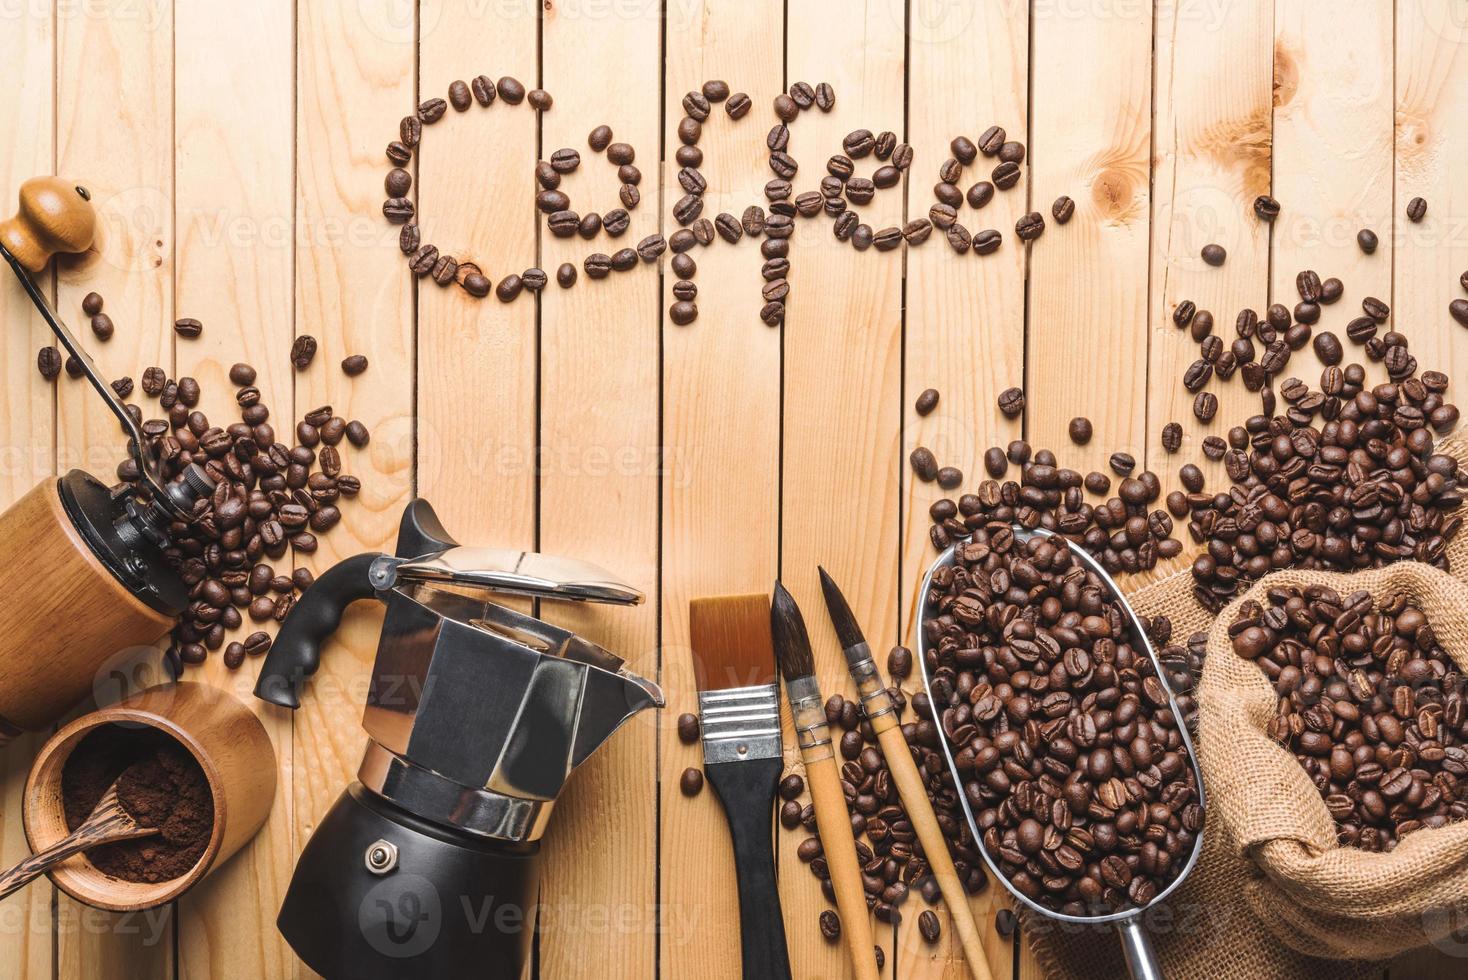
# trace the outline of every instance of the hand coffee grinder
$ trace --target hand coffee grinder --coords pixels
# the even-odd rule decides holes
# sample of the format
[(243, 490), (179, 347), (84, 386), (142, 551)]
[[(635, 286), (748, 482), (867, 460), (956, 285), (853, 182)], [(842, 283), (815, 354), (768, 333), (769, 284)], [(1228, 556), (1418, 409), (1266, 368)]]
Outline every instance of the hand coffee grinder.
[(520, 977), (527, 974), (538, 889), (538, 850), (554, 802), (570, 773), (632, 715), (664, 703), (658, 686), (627, 671), (619, 657), (572, 633), (505, 607), (495, 600), (509, 596), (633, 605), (643, 595), (594, 565), (540, 554), (460, 547), (447, 535), (427, 501), (415, 500), (405, 510), (394, 556), (365, 553), (324, 572), (291, 610), (261, 669), (255, 693), (266, 701), (295, 709), (304, 677), (317, 671), (322, 645), (336, 629), (348, 604), (375, 596), (387, 607), (362, 721), (370, 739), (357, 776), (313, 832), (300, 857), (278, 918), (279, 929), (306, 965), (329, 978)]
[(0, 672), (0, 744), (27, 730), (44, 730), (92, 690), (97, 672), (112, 654), (129, 647), (151, 645), (170, 629), (188, 602), (186, 587), (164, 559), (170, 523), (192, 521), (197, 502), (213, 493), (214, 481), (198, 464), (188, 465), (178, 482), (168, 482), (154, 447), (65, 324), (55, 315), (31, 275), (44, 269), (54, 254), (84, 252), (92, 245), (97, 220), (86, 188), (57, 177), (38, 177), (21, 185), (19, 213), (0, 223), (0, 253), (51, 330), (120, 423), (141, 478), (138, 486), (111, 487), (79, 469), (41, 482), (0, 516)]

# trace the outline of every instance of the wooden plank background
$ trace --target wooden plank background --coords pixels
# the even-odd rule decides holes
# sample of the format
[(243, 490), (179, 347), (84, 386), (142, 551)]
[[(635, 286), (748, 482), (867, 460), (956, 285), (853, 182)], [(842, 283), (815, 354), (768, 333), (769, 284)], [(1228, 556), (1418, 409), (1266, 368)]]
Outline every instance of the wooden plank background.
[[(639, 718), (572, 781), (553, 822), (542, 884), (539, 977), (737, 977), (737, 911), (724, 823), (711, 794), (682, 798), (677, 776), (700, 757), (674, 735), (673, 720), (696, 704), (687, 651), (687, 602), (695, 596), (767, 589), (778, 574), (807, 608), (824, 688), (850, 694), (815, 586), (817, 562), (838, 577), (878, 647), (910, 638), (914, 583), (931, 556), (925, 514), (939, 490), (910, 478), (906, 454), (922, 444), (978, 482), (984, 449), (1023, 436), (1085, 472), (1125, 449), (1175, 486), (1177, 466), (1259, 403), (1237, 383), (1212, 386), (1223, 406), (1211, 426), (1197, 423), (1179, 377), (1196, 352), (1170, 318), (1183, 298), (1211, 311), (1227, 340), (1238, 308), (1292, 302), (1299, 269), (1342, 277), (1348, 292), (1318, 328), (1340, 331), (1365, 294), (1386, 299), (1425, 369), (1468, 370), (1468, 345), (1445, 313), (1468, 261), (1468, 6), (1460, 0), (1170, 0), (1105, 3), (783, 0), (430, 0), (0, 3), (0, 55), (14, 82), (1, 108), (0, 191), (9, 202), (25, 177), (57, 171), (86, 182), (103, 220), (98, 248), (46, 277), (62, 314), (80, 326), (80, 297), (101, 291), (118, 335), (91, 350), (107, 373), (137, 377), (150, 364), (200, 379), (209, 411), (228, 412), (228, 365), (249, 360), (281, 427), (318, 404), (369, 424), (372, 444), (344, 454), (365, 490), (307, 567), (391, 546), (403, 504), (423, 494), (462, 541), (575, 554), (608, 565), (649, 594), (639, 610), (547, 609), (664, 684), (668, 710)], [(688, 328), (672, 325), (669, 261), (505, 305), (411, 279), (380, 209), (385, 145), (416, 103), (480, 73), (550, 90), (553, 109), (476, 105), (431, 127), (412, 169), (426, 240), (498, 279), (672, 232), (682, 94), (716, 77), (753, 98), (754, 111), (735, 124), (717, 107), (703, 129), (706, 217), (763, 202), (771, 99), (797, 80), (835, 86), (836, 111), (806, 113), (791, 126), (797, 191), (812, 189), (850, 129), (892, 130), (917, 153), (904, 183), (861, 210), (874, 229), (926, 215), (949, 140), (999, 124), (1029, 148), (1021, 183), (960, 222), (1003, 232), (1005, 247), (984, 259), (954, 254), (938, 235), (922, 248), (859, 254), (833, 239), (823, 218), (796, 232), (785, 328), (762, 326), (755, 241), (697, 249), (700, 318)], [(70, 903), (43, 881), (0, 905), (0, 978), (305, 976), (272, 924), (296, 854), (357, 766), (364, 740), (358, 722), (379, 616), (354, 610), (298, 714), (255, 705), (277, 745), (281, 790), (265, 834), (175, 907), (124, 918)], [(106, 477), (122, 449), (115, 425), (80, 383), (44, 384), (33, 364), (48, 336), (14, 284), (0, 287), (5, 382), (0, 430), (0, 503), (74, 465)], [(584, 164), (564, 185), (581, 211), (616, 207), (614, 170), (584, 142), (600, 122), (636, 148), (643, 201), (617, 243), (553, 239), (534, 218), (532, 165), (561, 146), (579, 149)], [(847, 976), (842, 950), (818, 938), (819, 888), (793, 852), (801, 832), (779, 832), (782, 901), (798, 978)], [(877, 930), (892, 978), (965, 976), (957, 946), (921, 942), (912, 903), (902, 926)], [(34, 736), (0, 751), (0, 861), (25, 853), (17, 805)], [(995, 885), (974, 899), (997, 978), (1038, 976), (1032, 957), (992, 928), (1003, 893)], [(199, 675), (247, 697), (255, 665), (233, 674), (213, 661)], [(286, 359), (294, 336), (320, 338), (318, 364), (296, 373)], [(1013, 222), (1032, 209), (1050, 225), (1034, 246), (1019, 247)], [(1016, 384), (1029, 396), (1023, 419), (1004, 419), (994, 399)], [(1267, 191), (1285, 206), (1273, 227), (1254, 220), (1251, 199)], [(1089, 447), (1070, 446), (1065, 425), (1082, 413), (1096, 425)], [(1183, 452), (1169, 458), (1157, 435), (1173, 419), (1186, 430)], [(177, 341), (168, 326), (177, 315), (204, 321), (203, 338)], [(942, 391), (939, 411), (920, 419), (911, 402), (927, 386)], [(1073, 222), (1056, 228), (1049, 206), (1062, 193), (1077, 201)], [(335, 365), (350, 352), (371, 358), (367, 374), (348, 380)], [(1392, 974), (1422, 976), (1443, 964), (1420, 954)], [(1306, 349), (1288, 372), (1313, 382), (1319, 367)], [(1222, 270), (1197, 257), (1208, 241), (1229, 249)], [(1429, 200), (1423, 223), (1404, 220), (1407, 199)], [(1382, 240), (1370, 257), (1354, 244), (1361, 226)]]

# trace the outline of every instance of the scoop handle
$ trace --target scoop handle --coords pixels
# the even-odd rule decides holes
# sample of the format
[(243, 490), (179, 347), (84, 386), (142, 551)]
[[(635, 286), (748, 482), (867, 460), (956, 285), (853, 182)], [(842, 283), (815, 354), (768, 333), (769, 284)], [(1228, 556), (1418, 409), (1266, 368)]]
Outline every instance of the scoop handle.
[(22, 184), (19, 194), (19, 208), (16, 214), (0, 223), (0, 242), (30, 273), (40, 272), (55, 254), (84, 252), (92, 246), (96, 228), (96, 215), (85, 187), (59, 177), (35, 177)]
[(1123, 955), (1132, 980), (1165, 980), (1150, 938), (1140, 916), (1122, 920), (1117, 923), (1117, 932), (1122, 945)]
[(159, 833), (158, 828), (141, 826), (119, 805), (115, 784), (108, 791), (92, 813), (74, 832), (47, 848), (25, 859), (0, 875), (0, 900), (6, 897), (73, 855), (100, 845)]

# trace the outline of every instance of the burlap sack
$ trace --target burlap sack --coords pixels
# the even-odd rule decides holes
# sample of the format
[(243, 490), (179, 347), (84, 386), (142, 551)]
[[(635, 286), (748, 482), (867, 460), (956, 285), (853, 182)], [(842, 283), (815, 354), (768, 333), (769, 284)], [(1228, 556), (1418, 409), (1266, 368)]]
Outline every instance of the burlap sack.
[[(1468, 901), (1468, 823), (1409, 834), (1390, 855), (1371, 854), (1336, 846), (1333, 825), (1321, 799), (1293, 757), (1263, 734), (1274, 707), (1272, 690), (1257, 666), (1235, 656), (1224, 635), (1234, 606), (1214, 618), (1193, 601), (1191, 575), (1185, 571), (1129, 594), (1132, 605), (1144, 616), (1168, 615), (1176, 638), (1207, 630), (1211, 636), (1199, 693), (1199, 758), (1209, 802), (1200, 863), (1168, 902), (1168, 910), (1148, 923), (1165, 974), (1172, 980), (1260, 977), (1300, 980), (1381, 976), (1380, 959), (1429, 942), (1439, 920), (1431, 910)], [(1344, 594), (1358, 589), (1407, 588), (1420, 600), (1448, 653), (1467, 668), (1468, 664), (1468, 535), (1460, 535), (1447, 548), (1452, 577), (1412, 564), (1346, 576), (1286, 571), (1278, 574), (1283, 582), (1327, 581)], [(1021, 913), (1022, 930), (1046, 977), (1125, 976), (1119, 945), (1104, 928), (1066, 928), (1040, 915)], [(1468, 467), (1468, 442), (1456, 435), (1440, 447)]]
[[(1278, 695), (1257, 665), (1234, 654), (1227, 632), (1231, 608), (1212, 625), (1200, 689), (1200, 754), (1211, 759), (1209, 816), (1214, 827), (1222, 826), (1232, 845), (1264, 875), (1245, 884), (1247, 902), (1258, 920), (1283, 944), (1329, 957), (1383, 959), (1442, 937), (1425, 930), (1446, 920), (1441, 911), (1468, 899), (1468, 821), (1407, 834), (1391, 852), (1383, 854), (1337, 845), (1334, 823), (1318, 792), (1291, 752), (1268, 737), (1264, 728), (1275, 712)], [(1444, 573), (1415, 562), (1349, 575), (1284, 571), (1266, 577), (1242, 597), (1263, 602), (1269, 586), (1327, 585), (1343, 595), (1363, 589), (1378, 597), (1404, 592), (1425, 612), (1447, 654), (1468, 671), (1468, 588)]]

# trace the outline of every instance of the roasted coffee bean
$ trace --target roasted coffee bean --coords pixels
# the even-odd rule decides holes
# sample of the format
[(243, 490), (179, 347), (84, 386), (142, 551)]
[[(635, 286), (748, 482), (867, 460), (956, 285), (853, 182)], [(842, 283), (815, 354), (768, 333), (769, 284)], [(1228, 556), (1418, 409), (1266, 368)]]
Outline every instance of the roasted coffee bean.
[(1013, 162), (1000, 162), (991, 173), (990, 178), (995, 187), (1001, 190), (1008, 190), (1017, 184), (1021, 176), (1021, 170), (1018, 164)]
[(1130, 454), (1123, 452), (1115, 452), (1109, 457), (1108, 464), (1114, 473), (1121, 477), (1129, 476), (1136, 466), (1135, 458)]
[(1013, 387), (1001, 392), (997, 400), (998, 407), (1003, 415), (1009, 418), (1015, 418), (1023, 413), (1025, 406), (1025, 396), (1021, 388)]
[(681, 793), (686, 797), (692, 797), (697, 795), (702, 791), (704, 783), (704, 775), (701, 769), (690, 767), (685, 769), (681, 775), (679, 783)]
[(1253, 206), (1254, 212), (1259, 219), (1272, 223), (1278, 216), (1281, 209), (1278, 201), (1267, 195), (1260, 195), (1255, 200)]
[(733, 119), (739, 119), (748, 114), (753, 102), (746, 93), (739, 92), (728, 96), (725, 106), (726, 113)]
[(1002, 234), (996, 229), (986, 229), (974, 233), (972, 237), (972, 251), (977, 255), (989, 255), (998, 249), (1002, 243)]
[(94, 291), (86, 294), (82, 300), (81, 307), (84, 313), (88, 316), (94, 316), (102, 312), (104, 305), (104, 298), (98, 293)]
[(924, 482), (932, 482), (936, 479), (938, 472), (938, 464), (932, 452), (925, 447), (919, 446), (912, 451), (909, 458), (910, 465), (915, 475)]
[(673, 323), (680, 326), (685, 326), (693, 322), (697, 318), (698, 308), (692, 301), (678, 301), (669, 306), (669, 316)]
[(986, 180), (982, 180), (971, 185), (965, 195), (965, 199), (970, 207), (977, 210), (987, 205), (993, 198), (995, 191), (994, 184)]
[(919, 416), (927, 416), (937, 407), (940, 397), (939, 393), (936, 389), (928, 388), (919, 395), (915, 402), (915, 409)]
[[(519, 275), (512, 273), (502, 278), (495, 288), (495, 294), (497, 299), (504, 303), (509, 303), (516, 299), (523, 289), (523, 281)], [(608, 268), (611, 263), (608, 259)]]
[(48, 381), (53, 381), (58, 377), (62, 369), (63, 361), (59, 351), (55, 347), (45, 346), (39, 349), (37, 357), (37, 365), (39, 373)]
[(953, 489), (961, 485), (963, 481), (963, 475), (960, 469), (950, 466), (944, 466), (937, 471), (936, 480), (940, 487), (944, 489)]
[(814, 103), (821, 112), (830, 112), (835, 106), (835, 92), (830, 84), (823, 82), (816, 85), (814, 91)]
[(1368, 254), (1372, 254), (1377, 250), (1378, 244), (1378, 238), (1376, 234), (1369, 229), (1361, 229), (1357, 234), (1357, 243), (1362, 252)]
[(911, 146), (906, 143), (899, 143), (894, 147), (891, 157), (891, 163), (900, 170), (907, 170), (911, 165), (913, 158), (913, 151)]
[(833, 943), (839, 940), (841, 936), (841, 928), (839, 916), (834, 910), (826, 909), (819, 914), (818, 922), (821, 935), (828, 942)]
[(1068, 427), (1068, 433), (1071, 441), (1078, 445), (1085, 445), (1092, 439), (1093, 427), (1091, 421), (1084, 417), (1075, 417), (1070, 420)]
[(1170, 454), (1176, 453), (1181, 446), (1183, 432), (1180, 424), (1176, 422), (1168, 422), (1163, 428), (1161, 435), (1161, 442), (1165, 451)]
[(684, 744), (695, 744), (701, 736), (701, 728), (698, 716), (694, 714), (685, 712), (679, 715), (676, 726), (679, 739)]
[(511, 105), (518, 105), (524, 100), (526, 93), (524, 85), (518, 80), (510, 76), (503, 76), (496, 82), (496, 90), (500, 99)]
[(1043, 217), (1037, 212), (1029, 212), (1018, 220), (1015, 227), (1016, 234), (1023, 242), (1030, 242), (1040, 237), (1046, 227)]
[(1455, 299), (1450, 302), (1449, 307), (1449, 313), (1454, 320), (1461, 325), (1468, 326), (1468, 301), (1461, 299)]
[(782, 800), (791, 801), (801, 796), (805, 789), (805, 781), (800, 775), (792, 773), (784, 777), (779, 784), (779, 794)]
[(1406, 214), (1410, 221), (1414, 223), (1420, 222), (1425, 216), (1427, 209), (1427, 203), (1423, 197), (1414, 197), (1408, 203), (1406, 207)]
[(1052, 206), (1052, 216), (1058, 225), (1064, 225), (1071, 219), (1075, 210), (1075, 203), (1069, 196), (1063, 195), (1056, 199)]
[(866, 129), (858, 129), (848, 134), (843, 140), (843, 148), (846, 154), (854, 159), (864, 157), (870, 154), (875, 146), (875, 138), (872, 132)]
[(1210, 422), (1217, 412), (1218, 404), (1217, 398), (1213, 393), (1204, 391), (1197, 394), (1194, 399), (1193, 406), (1193, 413), (1201, 421)]
[(290, 354), (291, 362), (297, 370), (305, 370), (311, 363), (319, 347), (316, 340), (313, 336), (302, 334), (294, 340)]
[(99, 313), (90, 318), (91, 330), (97, 339), (104, 342), (111, 339), (115, 332), (115, 327), (110, 317), (105, 313)]
[(387, 198), (382, 207), (382, 212), (389, 222), (396, 224), (403, 224), (409, 222), (415, 215), (415, 206), (410, 199), (403, 197)]

